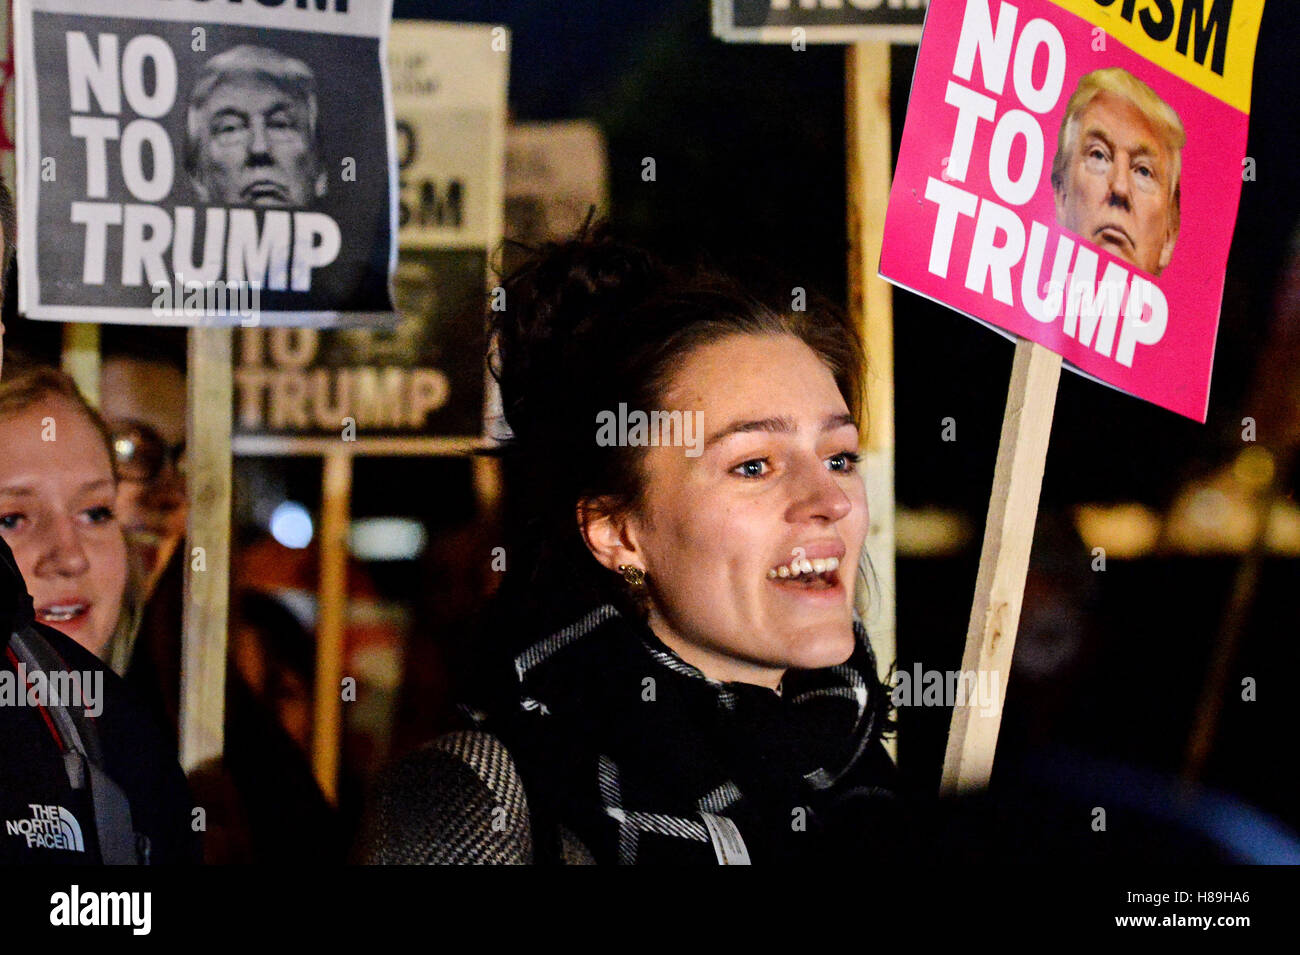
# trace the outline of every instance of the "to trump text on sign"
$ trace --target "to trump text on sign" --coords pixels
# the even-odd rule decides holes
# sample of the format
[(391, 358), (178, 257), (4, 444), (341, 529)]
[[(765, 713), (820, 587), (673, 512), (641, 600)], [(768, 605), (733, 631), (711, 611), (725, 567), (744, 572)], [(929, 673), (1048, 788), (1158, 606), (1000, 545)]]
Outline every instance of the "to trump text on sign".
[(886, 220), (881, 276), (979, 320), (1050, 348), (1083, 373), (1193, 419), (1205, 421), (1225, 269), (1242, 181), (1253, 59), (1263, 0), (1148, 0), (1139, 6), (1134, 0), (931, 0)]

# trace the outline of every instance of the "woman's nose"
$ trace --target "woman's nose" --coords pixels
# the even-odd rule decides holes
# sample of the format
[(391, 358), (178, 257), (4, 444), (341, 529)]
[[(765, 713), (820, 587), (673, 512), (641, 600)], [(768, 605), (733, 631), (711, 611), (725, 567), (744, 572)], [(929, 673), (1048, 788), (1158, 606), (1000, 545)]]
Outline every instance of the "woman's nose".
[(853, 506), (852, 501), (839, 482), (837, 476), (826, 468), (823, 461), (817, 460), (815, 465), (803, 468), (793, 475), (797, 494), (791, 517), (796, 522), (804, 522), (812, 520), (839, 521), (849, 514)]
[(38, 576), (77, 576), (86, 572), (89, 568), (89, 561), (75, 525), (70, 518), (56, 521), (47, 540), (47, 548), (37, 569)]

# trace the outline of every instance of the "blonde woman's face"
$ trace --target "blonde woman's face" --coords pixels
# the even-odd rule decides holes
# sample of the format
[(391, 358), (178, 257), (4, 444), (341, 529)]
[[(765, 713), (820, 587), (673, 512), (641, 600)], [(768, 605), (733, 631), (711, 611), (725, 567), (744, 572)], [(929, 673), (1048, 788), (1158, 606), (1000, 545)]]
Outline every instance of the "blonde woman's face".
[(61, 631), (97, 655), (103, 656), (118, 620), (127, 578), (127, 554), (123, 535), (114, 515), (115, 485), (108, 454), (100, 435), (80, 410), (62, 398), (49, 397), (18, 413), (0, 419), (0, 506), (0, 532), (11, 548), (31, 594), (38, 621)]
[[(674, 651), (711, 677), (776, 687), (787, 668), (818, 668), (845, 662), (854, 647), (852, 620), (856, 570), (869, 523), (864, 485), (855, 465), (860, 437), (831, 373), (808, 346), (789, 335), (736, 335), (694, 351), (682, 365), (665, 397), (665, 410), (701, 411), (705, 439), (699, 456), (686, 455), (681, 447), (650, 447), (646, 453), (647, 495), (631, 529), (651, 589), (651, 628)], [(819, 563), (836, 557), (839, 569), (796, 581), (778, 574), (802, 558)]]

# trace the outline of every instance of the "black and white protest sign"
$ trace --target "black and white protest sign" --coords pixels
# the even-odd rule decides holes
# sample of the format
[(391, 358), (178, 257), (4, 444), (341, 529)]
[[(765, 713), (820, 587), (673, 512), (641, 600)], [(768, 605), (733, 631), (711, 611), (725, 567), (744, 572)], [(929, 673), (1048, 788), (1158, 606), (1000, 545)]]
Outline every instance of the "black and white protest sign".
[(278, 4), (222, 0), (16, 0), (21, 283), (19, 307), (29, 318), (167, 325), (393, 325), (389, 280), (395, 264), (396, 185), (392, 174), (395, 152), (385, 59), (391, 0), (285, 0)]
[(819, 43), (847, 43), (875, 40), (904, 43), (919, 43), (927, 0), (713, 0), (713, 30), (715, 37), (734, 42), (759, 42), (788, 44), (799, 41)]
[(394, 329), (242, 329), (236, 344), (234, 446), (237, 454), (318, 453), (322, 442), (355, 441), (357, 453), (427, 453), (447, 447), (448, 439), (476, 441), (484, 430), (486, 315), (493, 301), (488, 274), (489, 255), (501, 242), (504, 191), (509, 36), (502, 27), (397, 20), (392, 24), (388, 52), (396, 126), (399, 197), (399, 260), (392, 287), (400, 321)]

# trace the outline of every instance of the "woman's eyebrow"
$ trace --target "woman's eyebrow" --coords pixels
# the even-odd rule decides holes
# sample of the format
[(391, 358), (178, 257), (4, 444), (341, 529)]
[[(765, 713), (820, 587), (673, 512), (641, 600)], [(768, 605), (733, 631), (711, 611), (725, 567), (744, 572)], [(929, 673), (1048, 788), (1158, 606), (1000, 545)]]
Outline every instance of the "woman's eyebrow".
[[(779, 433), (797, 433), (798, 427), (792, 418), (782, 416), (758, 419), (734, 421), (710, 436), (705, 442), (706, 449), (719, 441), (736, 433), (758, 432)], [(856, 426), (853, 416), (847, 413), (831, 414), (824, 420), (821, 430), (823, 432), (848, 425)]]
[(114, 487), (115, 483), (112, 478), (99, 478), (84, 483), (78, 490), (78, 494), (84, 494), (95, 490), (102, 486)]

